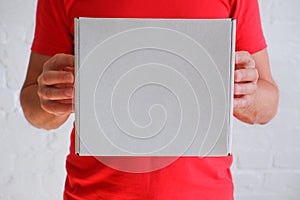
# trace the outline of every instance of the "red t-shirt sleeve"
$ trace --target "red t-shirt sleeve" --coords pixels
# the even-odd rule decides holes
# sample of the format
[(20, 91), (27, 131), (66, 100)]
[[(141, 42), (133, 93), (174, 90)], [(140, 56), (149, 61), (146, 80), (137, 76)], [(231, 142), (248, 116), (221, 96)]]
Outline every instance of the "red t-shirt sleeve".
[(235, 0), (232, 9), (232, 18), (236, 19), (237, 26), (236, 41), (236, 50), (239, 51), (244, 50), (248, 51), (252, 54), (264, 49), (267, 47), (265, 39), (263, 33), (261, 23), (259, 8), (258, 1), (256, 0)]
[(31, 50), (34, 52), (46, 55), (52, 56), (57, 53), (61, 53), (72, 54), (73, 52), (73, 39), (72, 35), (70, 31), (70, 23), (66, 15), (64, 5), (64, 1), (60, 0), (39, 0), (37, 5), (36, 20), (36, 25), (34, 38)]

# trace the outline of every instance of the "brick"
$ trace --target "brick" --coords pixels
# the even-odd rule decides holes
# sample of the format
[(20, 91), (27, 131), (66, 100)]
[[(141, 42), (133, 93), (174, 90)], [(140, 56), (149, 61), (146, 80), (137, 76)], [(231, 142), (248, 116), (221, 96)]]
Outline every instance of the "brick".
[[(7, 84), (8, 88), (17, 91), (15, 92), (19, 92), (20, 88), (22, 87), (25, 76), (27, 69), (28, 61), (30, 52), (30, 48), (28, 46), (22, 45), (20, 48), (19, 43), (19, 41), (14, 41), (8, 44), (11, 44), (7, 46), (7, 51), (12, 52), (14, 52), (7, 56), (8, 61), (6, 63), (7, 68), (6, 75)], [(18, 55), (18, 59), (15, 59), (15, 55)]]
[(50, 171), (55, 171), (55, 165), (54, 161), (53, 163), (54, 155), (49, 155), (49, 153), (47, 153), (43, 152), (43, 155), (40, 154), (36, 152), (32, 152), (31, 154), (22, 154), (17, 156), (15, 162), (16, 167), (15, 172), (17, 173), (30, 175), (35, 176), (33, 175), (38, 175), (49, 172)]
[(6, 124), (4, 131), (6, 136), (6, 140), (2, 142), (4, 142), (9, 144), (13, 144), (13, 146), (11, 145), (9, 152), (14, 153), (20, 156), (30, 154), (35, 154), (37, 150), (38, 151), (43, 151), (45, 147), (45, 143), (47, 135), (35, 128), (30, 125), (19, 112), (12, 112), (7, 115)]
[(23, 37), (23, 40), (25, 44), (31, 46), (32, 40), (33, 42), (34, 31), (35, 27), (33, 23), (31, 24), (29, 25), (31, 26), (28, 26), (25, 33)]
[[(300, 150), (288, 151), (283, 150), (275, 154), (274, 159), (274, 167), (280, 168), (291, 169), (300, 169)], [(300, 145), (299, 146), (300, 148)]]
[(288, 171), (275, 171), (273, 172), (267, 172), (265, 175), (264, 188), (270, 191), (281, 194), (292, 194), (300, 196), (300, 171), (296, 172)]
[[(36, 6), (35, 5), (37, 1), (35, 0), (20, 1), (18, 0), (13, 0), (11, 1), (6, 1), (3, 6), (6, 9), (1, 9), (1, 18), (3, 22), (6, 22), (5, 26), (9, 27), (7, 31), (9, 37), (18, 38), (22, 37), (24, 33), (24, 28), (29, 26), (32, 22), (34, 19)], [(17, 15), (15, 13), (21, 13)]]
[(274, 3), (273, 4), (273, 0), (272, 2), (268, 2), (261, 0), (258, 1), (259, 3), (260, 8), (264, 8), (260, 10), (261, 18), (263, 19), (262, 23), (270, 23), (270, 19), (269, 21), (270, 16), (270, 12)]
[(236, 194), (235, 197), (236, 200), (299, 200), (299, 197), (294, 195), (288, 195), (268, 194), (270, 195), (265, 194), (261, 193), (263, 194)]
[(71, 128), (69, 129), (64, 128), (62, 131), (52, 132), (54, 133), (48, 133), (46, 139), (46, 145), (47, 151), (52, 152), (50, 153), (55, 153), (63, 151), (66, 152), (68, 149), (69, 145), (69, 134), (71, 130)]
[(6, 194), (9, 198), (14, 199), (31, 199), (31, 197), (34, 197), (37, 191), (41, 191), (40, 183), (39, 178), (38, 176), (29, 176), (25, 174), (18, 174), (18, 176), (15, 176), (11, 178), (9, 184), (5, 185), (2, 188), (1, 186), (1, 191)]
[(237, 167), (240, 169), (266, 169), (270, 168), (272, 160), (272, 154), (271, 152), (263, 151), (247, 151), (243, 152), (238, 152), (236, 156), (237, 156)]
[[(0, 159), (6, 162), (1, 162), (0, 169), (0, 171), (1, 177), (8, 172), (12, 172), (14, 169), (14, 167), (15, 155), (11, 154), (8, 154), (2, 153), (2, 155), (0, 155)], [(4, 152), (6, 151), (2, 151), (0, 152)], [(3, 150), (2, 147), (1, 150)]]
[[(8, 113), (6, 117), (6, 128), (12, 132), (13, 133), (18, 133), (22, 131), (23, 132), (32, 133), (39, 130), (35, 128), (28, 123), (25, 118), (23, 114), (19, 109), (12, 112)], [(17, 121), (17, 125), (16, 127), (16, 123)], [(27, 136), (29, 136), (28, 134)]]
[[(12, 178), (14, 171), (14, 167), (15, 155), (11, 154), (7, 154), (3, 153), (0, 156), (1, 161), (0, 170), (0, 188), (1, 188), (6, 185), (9, 185), (10, 181)], [(5, 151), (1, 151), (5, 148), (2, 147), (0, 148), (1, 152), (7, 152)]]
[[(300, 110), (299, 112), (297, 112), (296, 120), (297, 122), (296, 131), (299, 135), (300, 133)], [(299, 97), (299, 99), (300, 99), (300, 98)]]
[[(290, 97), (294, 95), (298, 92), (297, 87), (297, 86), (299, 79), (299, 69), (295, 70), (293, 68), (287, 69), (283, 69), (277, 68), (279, 69), (273, 69), (274, 73), (281, 74), (281, 76), (280, 77), (276, 77), (276, 81), (278, 85), (279, 89), (279, 91), (283, 91), (289, 94)], [(280, 66), (287, 65), (291, 66), (295, 65), (292, 63), (295, 61), (291, 60), (287, 61), (283, 59), (284, 60), (280, 60), (276, 61), (278, 65), (282, 65)], [(278, 48), (280, 47), (276, 47), (274, 48)], [(288, 76), (288, 80), (287, 78)]]
[(6, 89), (0, 89), (0, 99), (1, 101), (0, 106), (0, 110), (5, 111), (3, 112), (8, 112), (12, 111), (15, 107), (15, 101), (16, 101), (14, 92), (10, 90)]
[[(295, 22), (300, 20), (300, 16), (297, 8), (299, 8), (300, 6), (300, 2), (295, 0), (291, 1), (288, 2), (288, 3), (285, 1), (277, 1), (276, 3), (272, 9), (273, 15), (273, 19), (274, 21), (287, 22)], [(285, 10), (284, 15), (278, 15), (278, 13), (282, 13)]]
[(257, 188), (261, 187), (263, 183), (263, 178), (262, 174), (258, 173), (254, 171), (250, 172), (241, 172), (241, 170), (237, 170), (233, 172), (232, 172), (234, 184), (235, 186), (235, 192), (238, 193), (248, 193), (257, 190)]
[[(297, 24), (286, 21), (284, 22), (277, 22), (269, 24), (265, 24), (266, 31), (265, 32), (266, 37), (272, 47), (274, 47), (281, 44), (285, 47), (287, 46), (296, 47), (295, 44), (292, 44), (291, 41), (298, 41), (299, 43), (299, 38), (297, 38), (297, 35), (300, 31), (299, 29), (295, 29), (295, 26), (297, 26)], [(284, 58), (283, 55), (287, 55), (289, 51), (285, 51), (287, 52), (282, 52), (282, 54), (278, 54), (279, 58)], [(272, 52), (276, 52), (280, 50), (281, 49), (272, 49)], [(296, 54), (292, 54), (289, 56), (297, 56)], [(285, 40), (285, 42), (284, 43), (281, 41)], [(273, 32), (272, 33), (272, 34), (269, 33)]]
[(53, 199), (62, 199), (62, 195), (64, 186), (64, 176), (59, 176), (57, 173), (53, 172), (54, 173), (44, 174), (42, 175), (41, 180), (41, 186), (46, 193), (50, 195), (53, 195)]
[(3, 26), (0, 25), (0, 44), (6, 44), (7, 42), (8, 37), (6, 32)]
[[(295, 93), (293, 91), (281, 90), (280, 93), (281, 94), (280, 99), (280, 109), (278, 113), (280, 114), (281, 112), (281, 110), (288, 110), (290, 109), (292, 113), (295, 113), (296, 117), (295, 122), (296, 120), (297, 126), (300, 122), (297, 116), (300, 112), (300, 103), (299, 105), (300, 94), (299, 92)], [(290, 97), (292, 96), (293, 98)], [(293, 117), (292, 115), (291, 117)]]
[[(286, 136), (288, 131), (291, 131), (291, 133), (294, 133), (297, 126), (298, 121), (297, 120), (297, 116), (298, 110), (293, 107), (289, 106), (285, 108), (281, 107), (280, 107), (277, 114), (273, 120), (264, 127), (268, 128), (272, 128), (273, 131), (272, 136), (275, 136), (276, 134), (276, 137), (280, 135)], [(285, 134), (282, 133), (283, 129), (285, 132)]]
[(6, 87), (6, 75), (5, 74), (6, 72), (4, 68), (0, 67), (0, 89), (2, 89)]
[(241, 151), (252, 150), (261, 150), (270, 149), (271, 145), (271, 141), (272, 133), (262, 126), (256, 126), (248, 127), (249, 126), (242, 128), (236, 128), (234, 129), (233, 142), (233, 146), (232, 148), (233, 154), (237, 153)]
[(7, 59), (8, 53), (4, 48), (5, 45), (2, 45), (2, 47), (0, 47), (0, 69), (4, 69), (3, 70), (7, 68)]
[[(296, 128), (294, 124), (294, 130), (288, 130), (289, 128), (282, 126), (282, 128), (276, 130), (278, 131), (274, 132), (272, 139), (271, 137), (272, 150), (278, 152), (286, 150), (293, 149), (300, 146), (300, 135)], [(286, 128), (287, 130), (285, 130)]]
[[(4, 111), (0, 111), (0, 130), (5, 130), (4, 129), (6, 124), (6, 115)], [(1, 131), (0, 134), (0, 140), (1, 142), (1, 138), (5, 135), (4, 132), (5, 131)]]

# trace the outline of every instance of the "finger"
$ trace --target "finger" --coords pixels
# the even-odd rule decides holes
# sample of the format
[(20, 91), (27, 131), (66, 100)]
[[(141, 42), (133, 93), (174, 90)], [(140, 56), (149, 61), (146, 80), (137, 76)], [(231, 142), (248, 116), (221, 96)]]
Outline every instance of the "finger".
[(74, 67), (74, 57), (73, 55), (65, 54), (57, 54), (51, 58), (46, 62), (45, 63), (43, 67), (47, 70), (62, 70), (66, 67)]
[(245, 100), (241, 97), (239, 98), (235, 98), (233, 102), (233, 105), (235, 109), (238, 108), (245, 107)]
[(69, 84), (74, 82), (74, 77), (73, 73), (64, 71), (46, 71), (38, 77), (38, 83), (42, 85), (47, 85), (64, 84)]
[(246, 51), (242, 51), (240, 52), (236, 52), (235, 57), (235, 64), (237, 69), (246, 68), (244, 69), (249, 68), (255, 68), (255, 63), (250, 53)]
[(58, 100), (59, 103), (66, 104), (73, 104), (74, 102), (74, 100), (72, 99), (65, 99), (61, 100)]
[(69, 87), (73, 88), (74, 87), (74, 83), (64, 83), (60, 84), (57, 84), (53, 85), (53, 87), (58, 88), (71, 88)]
[(70, 67), (68, 66), (66, 67), (62, 70), (74, 73), (74, 67)]
[(255, 93), (257, 89), (257, 84), (254, 82), (248, 82), (250, 83), (246, 83), (234, 84), (234, 95), (250, 95)]
[(233, 103), (234, 109), (238, 109), (248, 107), (251, 103), (251, 95), (244, 95), (238, 98), (234, 98), (234, 102)]
[(235, 82), (242, 82), (257, 81), (259, 77), (258, 72), (256, 68), (252, 69), (240, 69), (235, 71)]
[(73, 98), (74, 93), (73, 92), (73, 88), (60, 88), (48, 87), (44, 87), (40, 89), (38, 89), (38, 95), (41, 99), (48, 100), (58, 100), (69, 99)]
[(42, 109), (51, 114), (53, 114), (59, 116), (69, 114), (73, 112), (74, 112), (73, 105), (74, 104), (63, 104), (59, 102), (55, 101), (43, 101), (41, 104)]

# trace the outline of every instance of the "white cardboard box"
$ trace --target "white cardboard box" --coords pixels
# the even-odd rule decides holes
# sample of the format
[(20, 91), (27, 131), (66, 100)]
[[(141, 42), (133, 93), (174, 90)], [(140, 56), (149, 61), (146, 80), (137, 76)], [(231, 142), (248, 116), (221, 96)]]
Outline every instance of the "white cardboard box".
[(75, 101), (76, 151), (78, 155), (109, 156), (225, 156), (231, 152), (231, 136), (234, 66), (235, 36), (235, 21), (231, 19), (163, 19), (77, 18), (75, 22), (75, 56), (76, 62)]

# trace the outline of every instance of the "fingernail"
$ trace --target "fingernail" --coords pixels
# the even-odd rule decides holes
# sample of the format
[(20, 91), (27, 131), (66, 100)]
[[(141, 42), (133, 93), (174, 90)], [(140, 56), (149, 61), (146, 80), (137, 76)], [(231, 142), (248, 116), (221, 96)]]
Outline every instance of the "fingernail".
[(239, 93), (240, 89), (240, 86), (239, 85), (235, 85), (235, 93)]
[(71, 89), (66, 89), (65, 91), (65, 95), (71, 97), (73, 94), (73, 90)]
[(238, 103), (235, 99), (233, 102), (233, 106), (236, 107)]
[(69, 74), (67, 74), (64, 76), (65, 80), (71, 81), (72, 79), (72, 75), (68, 73)]
[(237, 53), (235, 56), (235, 63), (239, 63), (239, 55)]
[(236, 81), (238, 81), (242, 80), (243, 76), (241, 72), (236, 72)]

